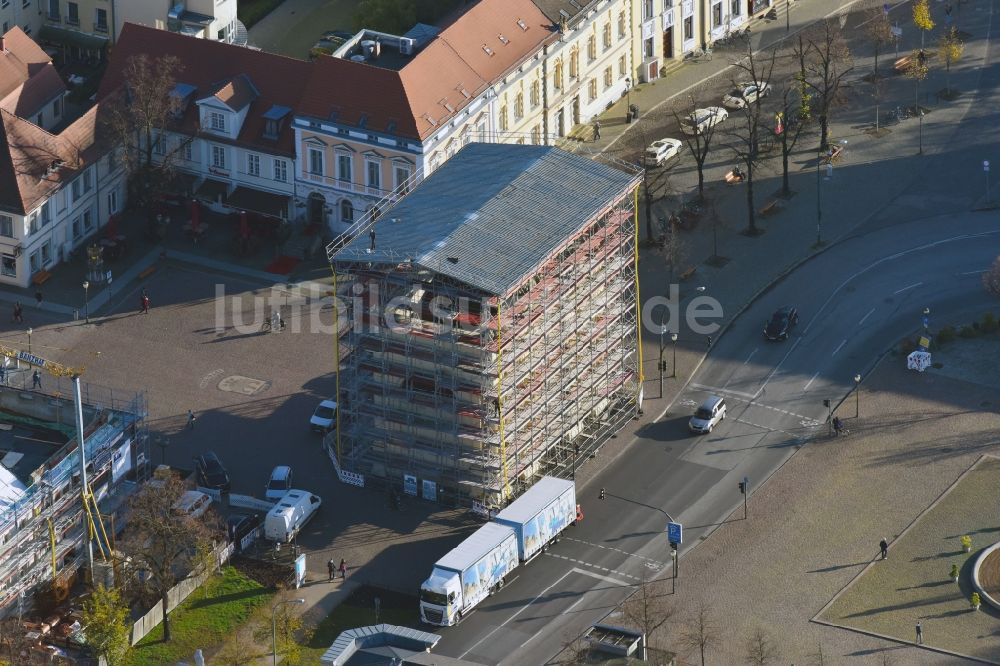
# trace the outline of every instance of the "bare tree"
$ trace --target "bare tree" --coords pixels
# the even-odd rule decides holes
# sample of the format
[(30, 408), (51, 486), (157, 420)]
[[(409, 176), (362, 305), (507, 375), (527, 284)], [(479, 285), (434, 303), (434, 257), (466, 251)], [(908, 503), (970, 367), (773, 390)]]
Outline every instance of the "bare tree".
[(879, 110), (882, 88), (881, 84), (882, 78), (879, 69), (879, 56), (882, 48), (893, 42), (892, 25), (881, 1), (877, 0), (872, 0), (872, 5), (865, 10), (865, 34), (869, 41), (874, 47), (874, 64), (871, 76), (872, 92), (875, 101), (876, 127), (876, 134), (879, 130)]
[(708, 262), (719, 267), (729, 260), (719, 254), (718, 239), (719, 232), (727, 227), (726, 218), (720, 215), (715, 200), (707, 202), (705, 207), (708, 220), (711, 226), (713, 239), (713, 253)]
[[(695, 161), (698, 175), (698, 191), (700, 200), (704, 198), (704, 167), (716, 133), (717, 124), (701, 127), (694, 124), (696, 113), (699, 109), (694, 92), (688, 95), (688, 104), (680, 108), (672, 108), (671, 112), (678, 124), (682, 128), (683, 141)], [(685, 124), (694, 128), (691, 133), (683, 131)]]
[(687, 252), (688, 246), (683, 237), (677, 230), (677, 225), (673, 222), (677, 218), (673, 217), (663, 220), (660, 250), (668, 269), (668, 284), (673, 284), (676, 270), (685, 257)]
[(663, 589), (664, 581), (651, 581), (644, 576), (642, 580), (633, 593), (622, 605), (622, 610), (626, 623), (639, 629), (645, 634), (647, 645), (652, 646), (655, 632), (667, 622), (673, 614), (673, 610), (667, 603), (668, 596)]
[(748, 638), (746, 644), (746, 662), (752, 666), (766, 666), (776, 661), (779, 657), (779, 652), (775, 644), (763, 630), (757, 629)]
[(0, 621), (0, 665), (7, 666), (32, 666), (49, 663), (48, 657), (34, 650), (34, 642), (27, 637), (28, 632), (20, 619), (16, 616), (9, 616)]
[(553, 663), (563, 666), (575, 666), (584, 665), (590, 663), (589, 656), (591, 652), (591, 647), (589, 641), (585, 638), (581, 636), (571, 634), (566, 636), (562, 640), (562, 650), (557, 656)]
[(221, 535), (216, 514), (210, 511), (197, 518), (174, 509), (175, 504), (185, 490), (183, 484), (173, 476), (155, 484), (149, 483), (130, 499), (127, 537), (119, 543), (122, 554), (131, 560), (131, 565), (145, 580), (145, 585), (163, 606), (164, 641), (170, 641), (170, 625), (167, 613), (168, 591), (182, 578), (205, 563), (214, 539)]
[(756, 212), (754, 198), (754, 174), (756, 167), (762, 162), (762, 153), (766, 151), (766, 144), (773, 143), (773, 136), (762, 121), (762, 97), (768, 93), (776, 58), (776, 51), (771, 49), (770, 54), (759, 59), (748, 41), (744, 54), (732, 64), (737, 72), (737, 77), (733, 79), (734, 96), (751, 86), (756, 90), (750, 99), (744, 98), (740, 107), (733, 112), (736, 121), (725, 134), (734, 139), (730, 147), (743, 167), (745, 175), (747, 214), (747, 235), (754, 236), (759, 233), (756, 224)]
[(781, 112), (783, 128), (779, 135), (779, 140), (782, 162), (782, 194), (785, 198), (791, 195), (789, 176), (789, 160), (799, 138), (809, 119), (808, 99), (803, 100), (801, 83), (797, 77), (783, 85), (782, 92)]
[(822, 644), (818, 642), (816, 651), (810, 655), (810, 659), (812, 666), (826, 666), (825, 655), (823, 651)]
[(842, 82), (845, 76), (853, 69), (851, 52), (843, 36), (838, 19), (821, 20), (799, 35), (798, 43), (795, 52), (803, 75), (802, 83), (814, 93), (816, 109), (820, 125), (820, 151), (827, 150), (829, 141), (829, 119), (831, 111), (840, 100)]
[(987, 271), (983, 273), (982, 279), (983, 285), (987, 292), (1000, 297), (1000, 256), (998, 256)]
[(176, 77), (184, 69), (178, 58), (170, 55), (152, 57), (142, 54), (128, 58), (124, 66), (121, 86), (102, 101), (101, 122), (103, 131), (114, 144), (122, 147), (121, 161), (127, 173), (131, 200), (139, 206), (146, 206), (158, 192), (173, 179), (175, 165), (185, 147), (194, 138), (178, 133), (179, 140), (170, 138), (181, 123), (184, 100), (175, 92)]
[(646, 224), (646, 234), (648, 242), (653, 243), (656, 239), (655, 233), (653, 205), (657, 199), (662, 197), (668, 192), (671, 170), (665, 166), (654, 169), (646, 168), (644, 172), (642, 186), (642, 195)]
[(714, 646), (719, 642), (721, 631), (712, 616), (714, 611), (703, 603), (696, 613), (686, 624), (685, 628), (680, 637), (680, 644), (684, 649), (693, 650), (699, 650), (701, 666), (705, 666), (705, 656), (708, 649)]

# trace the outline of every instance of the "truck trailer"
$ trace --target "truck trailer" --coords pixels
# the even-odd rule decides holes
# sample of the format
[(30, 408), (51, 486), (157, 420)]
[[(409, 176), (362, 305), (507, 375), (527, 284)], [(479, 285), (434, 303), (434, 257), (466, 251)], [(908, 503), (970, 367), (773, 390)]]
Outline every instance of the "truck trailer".
[(440, 626), (452, 626), (481, 601), (503, 586), (507, 574), (539, 553), (567, 527), (577, 520), (578, 510), (575, 500), (575, 482), (549, 477), (544, 477), (518, 499), (437, 562), (428, 579), (421, 585), (420, 612), (422, 622)]

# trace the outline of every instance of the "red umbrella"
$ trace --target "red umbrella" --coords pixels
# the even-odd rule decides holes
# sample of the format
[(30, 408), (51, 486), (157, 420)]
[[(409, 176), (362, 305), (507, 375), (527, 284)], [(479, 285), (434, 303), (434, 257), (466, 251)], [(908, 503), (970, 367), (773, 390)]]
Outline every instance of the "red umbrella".
[(192, 200), (191, 205), (191, 230), (196, 234), (199, 229), (200, 225), (200, 207), (197, 200)]
[(117, 235), (117, 221), (118, 223), (117, 215), (113, 214), (110, 217), (106, 226), (106, 236), (110, 239), (114, 239)]
[(245, 238), (249, 238), (248, 216), (246, 211), (241, 211), (240, 218), (240, 233), (241, 237)]

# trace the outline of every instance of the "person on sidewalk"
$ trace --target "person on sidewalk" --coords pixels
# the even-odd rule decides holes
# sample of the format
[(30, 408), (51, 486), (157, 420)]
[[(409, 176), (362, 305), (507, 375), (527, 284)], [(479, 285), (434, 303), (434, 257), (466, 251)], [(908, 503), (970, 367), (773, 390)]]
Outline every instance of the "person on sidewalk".
[(339, 570), (341, 575), (341, 579), (345, 581), (346, 577), (347, 567), (345, 559), (341, 559), (339, 566)]
[(187, 413), (187, 426), (186, 424), (187, 429), (193, 429), (196, 418), (191, 409), (189, 409)]
[(33, 389), (42, 389), (41, 381), (41, 377), (39, 372), (36, 368), (33, 373), (32, 378), (33, 385), (32, 386)]
[(916, 634), (916, 644), (921, 645), (923, 644), (923, 638), (922, 627), (920, 621), (918, 621), (915, 628)]
[(595, 120), (593, 125), (594, 135), (594, 141), (600, 140), (601, 136), (600, 131), (601, 125), (599, 120)]
[(4, 365), (0, 365), (0, 384), (7, 385), (7, 379), (6, 368)]
[(35, 296), (38, 306), (42, 306), (41, 305), (43, 301), (43, 295), (41, 291), (36, 289)]
[(24, 323), (23, 316), (23, 307), (20, 302), (21, 301), (16, 301), (13, 308), (13, 316), (12, 321), (19, 323)]
[(887, 540), (883, 537), (880, 542), (881, 559), (886, 561), (888, 550), (888, 544)]
[(333, 581), (335, 577), (336, 570), (336, 566), (333, 557), (327, 562), (328, 570), (328, 581)]
[(148, 314), (149, 310), (150, 300), (147, 292), (145, 288), (142, 291), (140, 300), (141, 306), (141, 313)]

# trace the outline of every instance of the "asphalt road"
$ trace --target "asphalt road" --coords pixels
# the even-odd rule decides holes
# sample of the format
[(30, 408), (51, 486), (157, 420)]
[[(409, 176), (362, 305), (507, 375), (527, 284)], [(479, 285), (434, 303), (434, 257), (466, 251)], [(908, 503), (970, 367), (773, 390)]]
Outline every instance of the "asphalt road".
[[(995, 213), (973, 213), (912, 223), (902, 244), (895, 228), (884, 229), (840, 243), (790, 275), (744, 313), (717, 344), (668, 413), (645, 431), (633, 447), (579, 494), (587, 518), (541, 558), (518, 570), (514, 579), (455, 628), (443, 629), (439, 652), (488, 664), (545, 663), (570, 639), (622, 601), (636, 583), (671, 566), (664, 532), (667, 515), (686, 526), (677, 584), (684, 585), (683, 552), (708, 534), (742, 504), (737, 482), (747, 475), (751, 481), (751, 491), (793, 454), (798, 444), (827, 429), (824, 397), (836, 402), (851, 391), (855, 373), (865, 375), (880, 354), (905, 334), (920, 331), (923, 308), (931, 309), (931, 323), (982, 310), (989, 298), (978, 286), (980, 270), (996, 256), (1000, 238)], [(723, 395), (729, 407), (728, 417), (709, 435), (694, 437), (687, 432), (687, 419), (695, 407), (709, 394)], [(800, 307), (801, 323), (786, 342), (766, 342), (762, 336), (763, 322), (775, 308), (789, 303)], [(848, 398), (839, 413), (853, 417), (853, 405)], [(609, 494), (603, 503), (596, 497), (602, 485)]]

